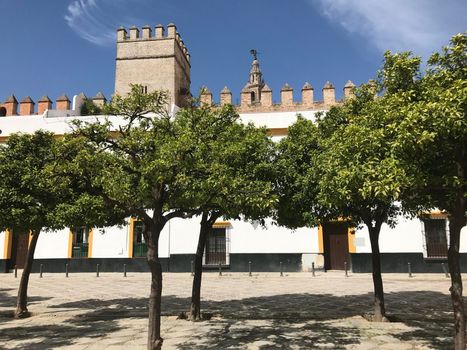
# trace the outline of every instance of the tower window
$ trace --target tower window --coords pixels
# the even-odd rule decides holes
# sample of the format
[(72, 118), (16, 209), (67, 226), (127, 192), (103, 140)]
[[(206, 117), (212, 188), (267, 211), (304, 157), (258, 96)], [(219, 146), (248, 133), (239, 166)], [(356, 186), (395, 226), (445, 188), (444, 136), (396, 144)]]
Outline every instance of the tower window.
[(251, 100), (252, 102), (256, 101), (255, 92), (252, 91), (251, 94)]
[(6, 116), (6, 108), (4, 107), (0, 107), (0, 117)]

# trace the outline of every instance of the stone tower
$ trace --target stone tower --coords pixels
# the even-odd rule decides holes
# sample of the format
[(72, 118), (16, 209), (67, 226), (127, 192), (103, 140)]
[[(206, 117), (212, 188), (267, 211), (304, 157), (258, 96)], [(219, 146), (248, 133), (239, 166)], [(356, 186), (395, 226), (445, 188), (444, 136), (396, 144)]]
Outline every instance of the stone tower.
[(256, 55), (256, 51), (252, 50), (254, 52), (254, 57), (250, 71), (249, 75), (249, 79), (247, 83), (242, 90), (242, 95), (249, 94), (248, 99), (252, 105), (261, 101), (261, 92), (265, 85), (260, 68), (258, 59), (257, 59)]
[(135, 27), (130, 28), (129, 35), (125, 28), (117, 29), (117, 44), (115, 90), (115, 94), (124, 95), (130, 91), (130, 84), (142, 84), (145, 91), (164, 90), (169, 91), (170, 102), (178, 106), (185, 106), (190, 96), (190, 55), (174, 25), (170, 23), (167, 27), (167, 35), (162, 25), (156, 25), (154, 36), (151, 27), (147, 26), (143, 27), (141, 31)]

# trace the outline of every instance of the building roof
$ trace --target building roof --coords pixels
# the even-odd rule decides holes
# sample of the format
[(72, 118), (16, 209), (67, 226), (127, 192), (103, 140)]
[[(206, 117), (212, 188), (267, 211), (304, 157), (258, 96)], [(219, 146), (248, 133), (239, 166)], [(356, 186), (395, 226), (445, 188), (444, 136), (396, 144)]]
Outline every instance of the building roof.
[(333, 84), (329, 81), (327, 81), (323, 87), (323, 89), (334, 89), (334, 88)]
[(17, 99), (16, 99), (15, 95), (10, 95), (10, 97), (9, 95), (5, 101), (5, 103), (18, 103)]
[(106, 100), (106, 99), (102, 92), (98, 92), (93, 98), (95, 100)]
[(31, 98), (30, 96), (27, 96), (23, 98), (20, 103), (34, 103), (34, 102)]
[(63, 94), (57, 98), (56, 101), (66, 101), (70, 102), (70, 101), (66, 94)]
[(38, 101), (39, 102), (52, 102), (52, 100), (46, 95), (42, 96)]

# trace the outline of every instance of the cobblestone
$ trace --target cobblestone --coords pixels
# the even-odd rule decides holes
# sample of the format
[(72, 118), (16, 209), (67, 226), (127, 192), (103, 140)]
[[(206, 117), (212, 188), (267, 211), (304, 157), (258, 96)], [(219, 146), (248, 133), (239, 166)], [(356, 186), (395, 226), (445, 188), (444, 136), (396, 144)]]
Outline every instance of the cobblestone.
[[(371, 323), (361, 315), (372, 311), (372, 280), (370, 274), (354, 274), (347, 278), (340, 272), (318, 272), (315, 278), (309, 273), (289, 273), (282, 277), (273, 273), (257, 274), (250, 278), (246, 273), (203, 274), (202, 309), (214, 315), (210, 320), (193, 323), (176, 317), (189, 309), (192, 279), (190, 274), (164, 273), (162, 332), (165, 349), (401, 349), (452, 349), (452, 315), (449, 294), (449, 280), (442, 275), (417, 275), (410, 279), (405, 275), (385, 274), (386, 309), (391, 322)], [(19, 278), (15, 279), (13, 274), (0, 274), (0, 349), (145, 349), (147, 333), (147, 298), (149, 294), (150, 275), (146, 273), (129, 273), (126, 279), (120, 274), (101, 273), (100, 277), (84, 274), (72, 274), (67, 278), (60, 274), (45, 274), (41, 280), (37, 274), (31, 275), (29, 292), (30, 300), (28, 308), (33, 317), (17, 320), (12, 318)]]

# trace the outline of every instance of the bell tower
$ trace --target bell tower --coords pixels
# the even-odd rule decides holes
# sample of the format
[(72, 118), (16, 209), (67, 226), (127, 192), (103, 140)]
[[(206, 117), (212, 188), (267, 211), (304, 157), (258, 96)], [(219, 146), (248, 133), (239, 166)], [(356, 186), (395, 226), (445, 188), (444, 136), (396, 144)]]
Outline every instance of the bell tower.
[(187, 105), (190, 94), (190, 55), (174, 24), (168, 24), (166, 34), (163, 25), (156, 25), (154, 33), (149, 25), (142, 28), (133, 27), (129, 29), (129, 33), (125, 28), (118, 28), (117, 33), (117, 44), (115, 86), (115, 93), (122, 96), (130, 92), (130, 84), (141, 84), (145, 91), (164, 90), (169, 91), (170, 102), (181, 107)]
[(247, 83), (242, 90), (242, 94), (250, 93), (251, 104), (259, 103), (261, 100), (261, 94), (262, 90), (265, 86), (261, 71), (257, 57), (257, 51), (253, 49), (249, 51), (253, 56), (252, 66), (250, 70), (248, 82)]

